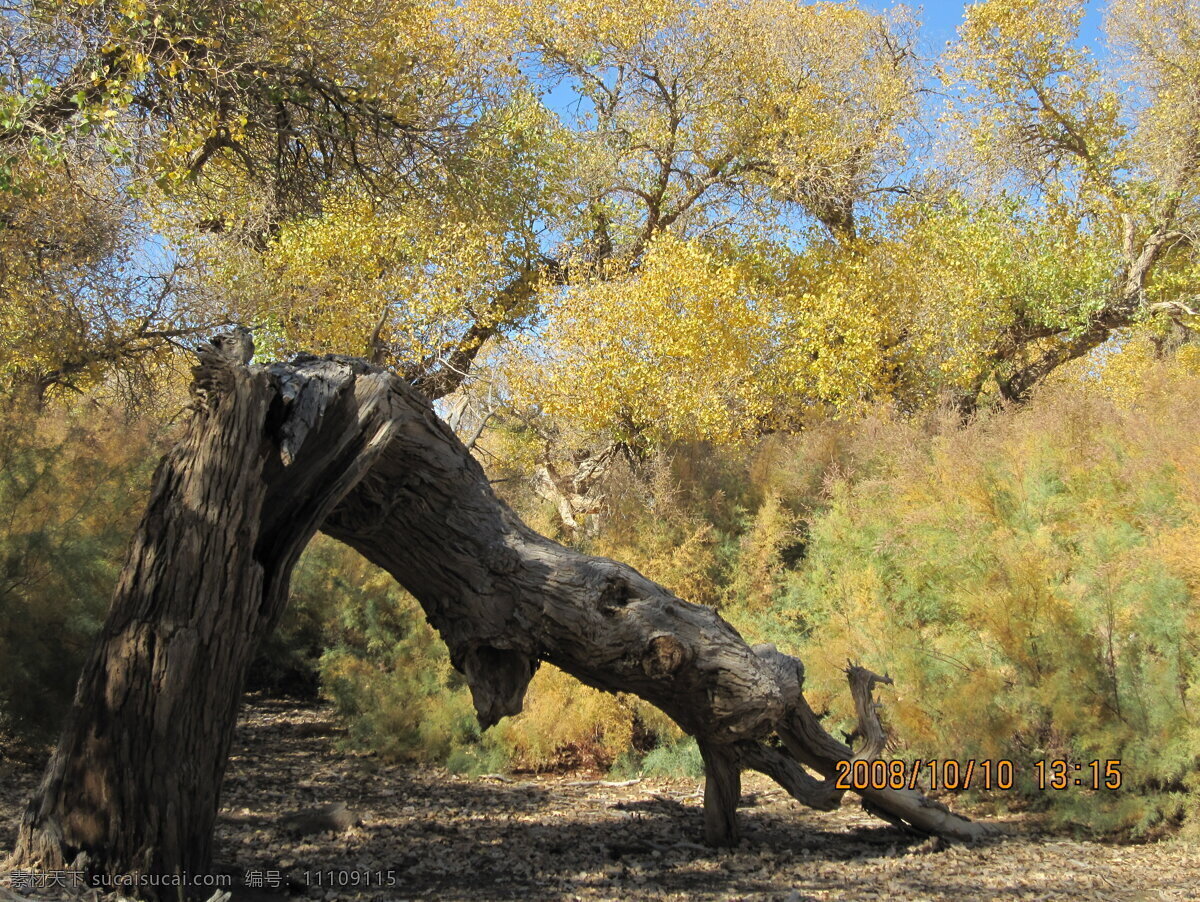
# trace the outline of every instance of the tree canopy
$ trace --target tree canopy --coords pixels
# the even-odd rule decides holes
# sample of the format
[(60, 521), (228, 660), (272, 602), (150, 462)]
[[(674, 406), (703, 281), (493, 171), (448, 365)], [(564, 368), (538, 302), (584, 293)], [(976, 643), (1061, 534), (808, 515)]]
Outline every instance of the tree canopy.
[(769, 429), (800, 427), (813, 412), (890, 400), (913, 410), (952, 396), (967, 412), (989, 397), (1022, 399), (1053, 371), (1134, 327), (1187, 337), (1194, 324), (1200, 17), (1182, 0), (1117, 0), (1106, 7), (1104, 46), (1081, 43), (1082, 1), (989, 0), (969, 6), (957, 39), (932, 59), (923, 54), (919, 19), (901, 7), (882, 13), (838, 2), (648, 0), (612, 8), (586, 0), (537, 3), (358, 0), (312, 8), (289, 1), (37, 2), (22, 3), (3, 16), (5, 382), (48, 391), (140, 367), (178, 337), (226, 320), (250, 321), (273, 351), (326, 348), (361, 354), (404, 373), (437, 397), (460, 385), (485, 347), (504, 402), (561, 429), (597, 436), (731, 439)]

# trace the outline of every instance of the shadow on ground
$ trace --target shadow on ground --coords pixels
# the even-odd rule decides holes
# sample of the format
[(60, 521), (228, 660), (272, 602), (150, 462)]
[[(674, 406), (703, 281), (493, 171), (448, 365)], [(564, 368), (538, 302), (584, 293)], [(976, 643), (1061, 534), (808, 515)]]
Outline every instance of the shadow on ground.
[[(799, 807), (765, 778), (747, 774), (740, 820), (745, 838), (737, 849), (715, 851), (702, 845), (701, 793), (695, 781), (650, 780), (615, 783), (569, 776), (461, 777), (436, 768), (389, 764), (338, 746), (344, 733), (329, 709), (251, 697), (243, 712), (233, 743), (216, 836), (217, 865), (235, 881), (234, 902), (281, 902), (286, 899), (343, 899), (358, 902), (425, 898), (444, 900), (640, 899), (689, 900), (769, 899), (802, 902), (806, 900), (1107, 900), (1111, 902), (1192, 902), (1200, 898), (1200, 854), (1182, 843), (1120, 847), (1035, 835), (1014, 821), (1013, 834), (979, 846), (956, 846), (914, 837), (872, 818), (851, 802), (829, 814)], [(0, 788), (0, 860), (15, 840), (15, 820), (40, 776), (34, 769), (10, 769)], [(320, 810), (341, 804), (353, 826), (318, 833), (297, 827), (296, 813)]]

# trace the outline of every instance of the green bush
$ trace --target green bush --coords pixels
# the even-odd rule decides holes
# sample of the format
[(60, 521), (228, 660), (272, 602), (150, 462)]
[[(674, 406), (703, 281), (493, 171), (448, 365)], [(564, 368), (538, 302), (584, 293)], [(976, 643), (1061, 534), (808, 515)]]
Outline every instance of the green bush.
[(658, 746), (645, 755), (640, 764), (639, 772), (644, 776), (676, 778), (685, 777), (700, 778), (704, 772), (703, 762), (698, 745), (692, 737), (683, 740)]
[(445, 646), (428, 625), (419, 607), (391, 578), (349, 548), (319, 535), (305, 552), (295, 572), (289, 613), (274, 642), (286, 652), (280, 658), (304, 666), (313, 660), (305, 637), (318, 625), (323, 651), (316, 663), (322, 688), (346, 717), (350, 745), (371, 748), (392, 759), (446, 762), (452, 751), (480, 744), (469, 693), (461, 676), (451, 667)]
[[(1126, 406), (1091, 388), (1046, 390), (1026, 408), (989, 417), (966, 428), (924, 432), (911, 425), (893, 424), (867, 477), (835, 481), (828, 510), (813, 518), (808, 559), (780, 606), (780, 616), (799, 622), (808, 638), (800, 646), (817, 706), (827, 705), (848, 723), (851, 712), (840, 669), (850, 657), (891, 673), (898, 687), (885, 698), (907, 757), (1008, 758), (1016, 763), (1024, 798), (1048, 809), (1058, 822), (1143, 834), (1179, 820), (1200, 803), (1200, 565), (1200, 469), (1194, 437), (1200, 433), (1200, 378), (1179, 375)], [(1080, 763), (1120, 759), (1125, 781), (1119, 791), (1040, 791), (1033, 785), (1034, 763), (1056, 758)]]
[(0, 419), (0, 727), (35, 744), (54, 737), (70, 704), (83, 662), (101, 625), (136, 521), (144, 506), (151, 471), (158, 454), (152, 429), (145, 422), (129, 421), (87, 401), (70, 410), (52, 409), (38, 413), (7, 404)]

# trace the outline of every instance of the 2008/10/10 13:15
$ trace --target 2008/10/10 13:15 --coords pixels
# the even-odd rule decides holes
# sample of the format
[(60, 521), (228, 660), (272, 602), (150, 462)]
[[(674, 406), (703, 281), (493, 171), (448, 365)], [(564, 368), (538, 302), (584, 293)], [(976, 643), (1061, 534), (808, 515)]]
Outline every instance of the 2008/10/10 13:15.
[[(924, 788), (931, 790), (964, 790), (968, 789), (1007, 790), (1014, 788), (1017, 766), (1010, 759), (924, 760), (906, 761), (860, 760), (838, 761), (836, 787), (843, 790)], [(1120, 788), (1122, 780), (1120, 759), (1096, 760), (1086, 763), (1055, 759), (1035, 762), (1033, 766), (1039, 790), (1060, 790), (1072, 787), (1115, 790)]]

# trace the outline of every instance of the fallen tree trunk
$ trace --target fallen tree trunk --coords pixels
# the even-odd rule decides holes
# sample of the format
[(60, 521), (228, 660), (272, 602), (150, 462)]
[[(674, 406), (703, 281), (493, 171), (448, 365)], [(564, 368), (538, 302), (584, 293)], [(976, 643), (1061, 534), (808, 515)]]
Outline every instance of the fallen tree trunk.
[[(201, 874), (210, 864), (212, 827), (241, 685), (252, 654), (282, 612), (292, 565), (318, 526), (384, 568), (419, 600), (469, 684), (482, 727), (520, 711), (525, 690), (540, 661), (548, 661), (596, 688), (634, 693), (660, 707), (699, 741), (706, 765), (705, 831), (711, 844), (736, 843), (739, 772), (747, 766), (766, 773), (802, 802), (824, 810), (837, 806), (843, 794), (832, 784), (838, 764), (856, 753), (825, 733), (804, 699), (802, 664), (770, 646), (751, 647), (713, 610), (684, 602), (624, 564), (575, 552), (534, 533), (494, 494), (482, 469), (420, 394), (401, 379), (353, 358), (302, 358), (288, 365), (247, 366), (234, 336), (201, 353), (194, 389), (197, 410), (184, 439), (163, 461), (97, 647), (81, 678), (75, 704), (41, 787), (24, 816), (11, 866), (61, 868), (77, 861), (100, 873)], [(911, 791), (863, 790), (865, 804), (888, 820), (952, 838), (976, 839), (986, 830)], [(868, 755), (882, 751), (882, 736), (870, 694), (875, 675), (850, 669)]]

